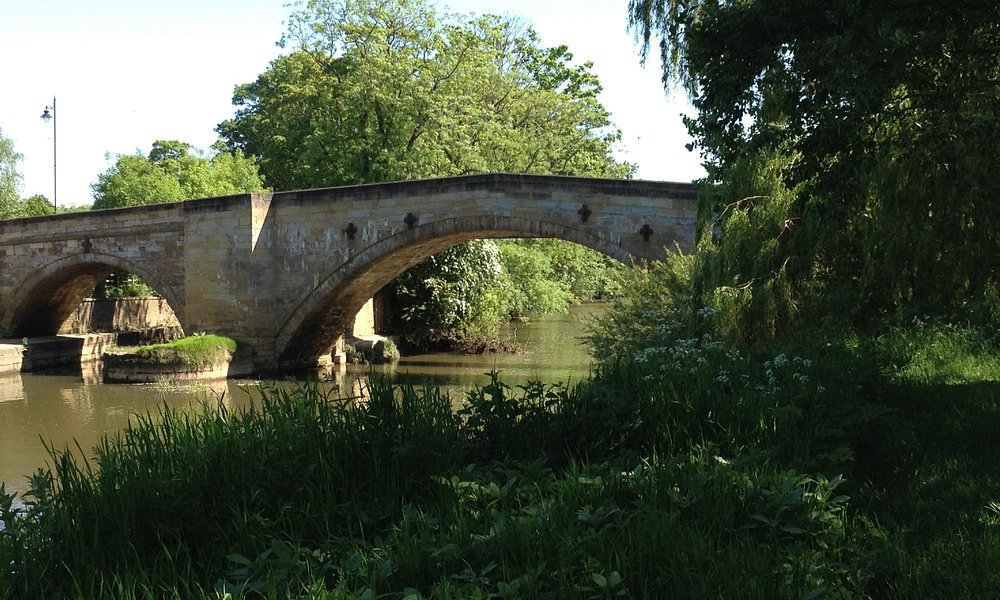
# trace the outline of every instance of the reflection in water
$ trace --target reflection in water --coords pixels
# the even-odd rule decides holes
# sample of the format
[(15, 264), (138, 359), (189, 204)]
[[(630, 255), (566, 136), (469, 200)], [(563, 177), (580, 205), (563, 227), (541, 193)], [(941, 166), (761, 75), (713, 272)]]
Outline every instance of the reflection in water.
[[(590, 371), (590, 358), (588, 350), (581, 339), (589, 322), (604, 309), (602, 304), (575, 306), (566, 314), (549, 316), (521, 324), (510, 324), (505, 333), (506, 337), (518, 344), (524, 351), (516, 354), (467, 355), (455, 353), (438, 353), (403, 357), (397, 364), (384, 366), (382, 370), (392, 373), (397, 381), (412, 383), (429, 382), (461, 393), (472, 387), (488, 383), (490, 370), (499, 371), (502, 381), (512, 386), (522, 385), (530, 381), (575, 383), (588, 376)], [(368, 368), (350, 365), (347, 374), (365, 374)]]
[[(0, 374), (0, 482), (5, 483), (8, 491), (26, 489), (25, 477), (49, 461), (43, 441), (58, 449), (79, 447), (90, 451), (106, 433), (111, 435), (127, 427), (131, 415), (157, 412), (161, 408), (186, 408), (204, 401), (210, 405), (221, 402), (229, 408), (243, 407), (260, 397), (255, 390), (260, 381), (232, 380), (173, 386), (159, 384), (124, 385), (100, 383), (99, 373), (92, 367), (83, 372), (58, 375)], [(589, 374), (589, 354), (578, 338), (584, 334), (587, 322), (603, 308), (598, 305), (574, 307), (568, 314), (542, 318), (525, 325), (512, 325), (507, 334), (525, 350), (519, 354), (469, 355), (442, 353), (405, 357), (395, 365), (375, 368), (405, 383), (429, 383), (445, 387), (455, 400), (461, 399), (466, 389), (489, 382), (488, 372), (496, 369), (505, 383), (515, 387), (533, 380), (549, 382), (577, 382)], [(350, 365), (322, 372), (322, 388), (343, 396), (363, 397), (369, 366)], [(289, 382), (265, 382), (269, 385), (295, 385)]]
[(24, 400), (24, 390), (22, 376), (20, 372), (14, 372), (10, 373), (0, 373), (0, 403), (20, 400)]

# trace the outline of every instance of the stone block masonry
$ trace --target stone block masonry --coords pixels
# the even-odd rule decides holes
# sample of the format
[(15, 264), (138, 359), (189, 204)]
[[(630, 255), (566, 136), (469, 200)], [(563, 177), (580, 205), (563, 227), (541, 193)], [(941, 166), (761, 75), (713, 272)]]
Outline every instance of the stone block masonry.
[(63, 330), (94, 285), (116, 268), (141, 276), (169, 305), (186, 333), (209, 332), (229, 336), (252, 348), (255, 367), (304, 366), (323, 361), (364, 303), (393, 277), (429, 256), (461, 242), (474, 238), (555, 237), (585, 245), (627, 263), (663, 257), (664, 247), (694, 249), (697, 193), (692, 184), (532, 175), (488, 174), (459, 177), (277, 193), (255, 193), (150, 206), (31, 218), (0, 222), (0, 338), (51, 335)]

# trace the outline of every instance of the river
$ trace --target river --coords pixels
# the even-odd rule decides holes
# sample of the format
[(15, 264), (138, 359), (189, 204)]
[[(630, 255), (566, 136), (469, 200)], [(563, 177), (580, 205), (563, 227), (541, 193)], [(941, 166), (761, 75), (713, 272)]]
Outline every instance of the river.
[[(96, 371), (62, 375), (14, 374), (0, 375), (0, 479), (8, 491), (26, 489), (26, 476), (45, 464), (49, 456), (42, 441), (55, 448), (79, 447), (89, 452), (104, 435), (126, 428), (131, 415), (155, 412), (162, 406), (185, 409), (207, 401), (215, 405), (220, 399), (229, 406), (242, 406), (252, 401), (253, 390), (259, 382), (254, 380), (234, 380), (189, 386), (102, 384)], [(577, 382), (589, 374), (590, 357), (581, 339), (588, 323), (604, 309), (598, 304), (572, 307), (568, 313), (537, 318), (525, 324), (511, 324), (503, 334), (521, 346), (523, 353), (474, 355), (441, 353), (407, 356), (394, 365), (379, 369), (392, 373), (397, 381), (417, 383), (425, 381), (447, 388), (454, 398), (460, 398), (464, 390), (489, 382), (489, 371), (496, 369), (505, 383), (514, 386), (533, 380), (548, 382)], [(349, 364), (345, 370), (320, 372), (324, 387), (338, 387), (348, 395), (358, 380), (369, 373), (368, 367)]]

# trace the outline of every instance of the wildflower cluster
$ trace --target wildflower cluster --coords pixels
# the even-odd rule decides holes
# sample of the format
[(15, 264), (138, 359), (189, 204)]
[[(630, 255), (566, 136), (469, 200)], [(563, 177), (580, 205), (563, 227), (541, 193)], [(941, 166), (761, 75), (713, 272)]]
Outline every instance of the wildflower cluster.
[[(715, 337), (710, 331), (702, 330), (699, 335), (692, 335), (691, 328), (681, 320), (682, 313), (677, 308), (664, 311), (648, 311), (643, 316), (648, 320), (644, 340), (646, 345), (631, 356), (631, 360), (642, 369), (644, 382), (689, 386), (738, 394), (747, 391), (772, 397), (790, 393), (797, 397), (825, 393), (825, 386), (817, 385), (812, 374), (812, 359), (780, 353), (760, 363), (760, 357), (752, 356)], [(704, 325), (710, 322), (715, 311), (708, 307), (697, 310), (698, 321)]]

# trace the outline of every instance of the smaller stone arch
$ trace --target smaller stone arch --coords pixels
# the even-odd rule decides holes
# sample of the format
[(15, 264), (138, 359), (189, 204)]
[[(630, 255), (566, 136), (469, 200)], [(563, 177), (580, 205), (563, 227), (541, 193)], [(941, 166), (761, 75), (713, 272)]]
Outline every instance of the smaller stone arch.
[(57, 259), (35, 270), (21, 281), (3, 316), (2, 329), (17, 337), (32, 335), (54, 335), (98, 281), (117, 269), (136, 274), (166, 299), (179, 321), (183, 323), (183, 304), (177, 291), (154, 274), (138, 265), (113, 255), (90, 252)]
[(586, 246), (627, 264), (634, 262), (634, 257), (619, 245), (589, 231), (561, 223), (523, 217), (488, 215), (489, 216), (442, 219), (397, 232), (365, 248), (321, 278), (321, 282), (303, 299), (277, 332), (275, 343), (279, 365), (310, 365), (319, 357), (327, 353), (347, 326), (350, 319), (371, 296), (398, 275), (427, 258), (459, 243), (473, 239), (520, 237), (536, 237), (557, 238)]

